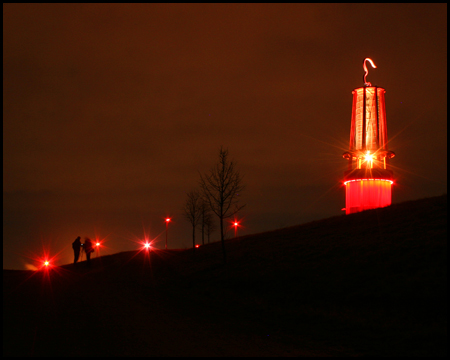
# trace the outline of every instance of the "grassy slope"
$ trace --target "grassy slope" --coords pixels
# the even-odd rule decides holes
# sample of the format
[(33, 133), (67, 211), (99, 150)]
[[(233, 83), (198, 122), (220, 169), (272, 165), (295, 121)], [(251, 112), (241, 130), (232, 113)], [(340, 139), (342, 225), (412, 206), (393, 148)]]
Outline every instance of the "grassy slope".
[[(221, 245), (217, 243), (199, 248), (193, 257), (191, 251), (158, 251), (153, 254), (149, 265), (141, 254), (130, 259), (135, 253), (122, 253), (98, 259), (91, 269), (74, 269), (72, 265), (64, 267), (70, 274), (70, 281), (74, 283), (89, 276), (91, 300), (81, 297), (80, 301), (92, 301), (92, 296), (102, 297), (107, 285), (111, 292), (133, 294), (133, 299), (152, 299), (169, 312), (185, 322), (195, 322), (200, 336), (206, 336), (202, 329), (210, 329), (212, 324), (223, 332), (256, 344), (271, 342), (267, 350), (269, 354), (292, 355), (306, 354), (311, 355), (420, 355), (446, 355), (447, 311), (447, 196), (409, 202), (347, 216), (340, 216), (280, 230), (233, 239), (227, 242), (228, 260), (227, 266), (221, 265)], [(25, 307), (28, 300), (9, 293), (16, 285), (19, 273), (4, 271), (4, 344), (16, 341), (22, 327), (16, 325), (16, 331), (8, 339), (5, 330), (17, 319), (12, 303), (22, 302)], [(61, 283), (59, 293), (67, 303), (69, 288), (63, 288), (68, 281), (66, 275)], [(38, 290), (30, 285), (26, 290), (31, 295)], [(32, 318), (36, 308), (30, 308), (27, 318)], [(123, 297), (120, 304), (126, 304), (129, 298)], [(54, 289), (58, 288), (58, 281), (53, 281)]]

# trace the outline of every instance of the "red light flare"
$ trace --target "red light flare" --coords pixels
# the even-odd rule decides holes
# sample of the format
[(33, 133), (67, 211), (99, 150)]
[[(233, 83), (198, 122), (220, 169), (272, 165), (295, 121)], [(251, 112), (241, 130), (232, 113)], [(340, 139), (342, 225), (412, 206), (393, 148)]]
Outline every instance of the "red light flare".
[(108, 241), (107, 238), (112, 234), (108, 234), (106, 237), (102, 238), (96, 234), (95, 236), (95, 240), (93, 242), (94, 246), (98, 249), (97, 250), (100, 248), (109, 248), (104, 244)]
[[(149, 232), (144, 229), (144, 233), (143, 237), (140, 237), (134, 236), (134, 239), (127, 239), (132, 241), (136, 244), (137, 244), (139, 249), (138, 253), (139, 253), (143, 251), (147, 251), (147, 252), (152, 249), (157, 241), (157, 237), (152, 239), (151, 238)], [(162, 234), (158, 235), (159, 236)]]
[(33, 271), (33, 275), (37, 275), (41, 281), (40, 288), (41, 292), (40, 295), (45, 296), (47, 300), (54, 299), (54, 286), (57, 286), (63, 282), (67, 281), (69, 274), (71, 271), (64, 268), (56, 265), (59, 253), (54, 256), (50, 256), (49, 252), (44, 251), (44, 255), (40, 257), (35, 258), (38, 264), (35, 271)]
[(242, 227), (241, 222), (243, 220), (239, 220), (235, 218), (232, 222), (231, 220), (231, 227), (234, 227), (234, 230), (235, 234), (234, 236), (236, 239), (237, 235), (237, 231), (239, 227)]
[(133, 258), (139, 254), (143, 254), (144, 258), (143, 257), (144, 266), (148, 261), (148, 265), (151, 265), (151, 253), (153, 253), (152, 249), (153, 247), (153, 241), (149, 240), (147, 238), (141, 241), (140, 242), (140, 248), (137, 253), (133, 257)]
[(148, 240), (150, 239), (146, 233), (143, 240), (136, 237), (136, 239), (135, 240), (131, 239), (127, 239), (134, 242), (137, 246), (137, 249), (136, 253), (127, 261), (130, 261), (136, 257), (140, 254), (144, 254), (144, 262), (149, 261), (150, 259), (150, 253), (153, 248), (154, 248), (154, 244), (156, 241), (156, 239), (152, 240)]
[(140, 248), (139, 252), (144, 251), (148, 253), (154, 248), (154, 240), (150, 240), (147, 238), (145, 238), (145, 239), (138, 242), (139, 246), (140, 244)]
[(197, 244), (196, 243), (195, 248), (199, 248), (200, 246), (201, 245)]
[(96, 253), (96, 257), (99, 257), (99, 252), (101, 244), (102, 243), (98, 240), (96, 240), (94, 244), (95, 249)]
[(56, 267), (55, 262), (56, 264), (59, 253), (54, 256), (50, 256), (50, 251), (43, 249), (43, 255), (41, 256), (33, 256), (32, 258), (37, 264), (37, 270), (48, 270)]
[(52, 281), (56, 280), (60, 282), (65, 280), (64, 278), (68, 276), (71, 271), (57, 265), (57, 264), (61, 259), (61, 253), (67, 250), (67, 248), (71, 246), (70, 242), (60, 251), (53, 255), (51, 255), (50, 246), (42, 241), (42, 250), (39, 251), (40, 255), (35, 252), (27, 251), (28, 255), (22, 254), (21, 256), (28, 259), (27, 263), (25, 265), (29, 271), (27, 276), (19, 286), (31, 279), (33, 277), (40, 277), (42, 294), (46, 293), (53, 297)]
[(112, 234), (108, 234), (106, 237), (102, 238), (96, 232), (95, 236), (95, 240), (93, 240), (93, 248), (94, 248), (96, 253), (96, 257), (99, 257), (101, 249), (103, 251), (103, 254), (106, 250), (110, 250), (112, 249), (107, 246), (105, 246), (105, 244), (108, 240), (106, 239)]
[(158, 235), (156, 237), (150, 236), (149, 232), (144, 229), (143, 234), (144, 232), (143, 236), (139, 237), (135, 235), (132, 236), (132, 238), (125, 238), (129, 241), (133, 242), (137, 245), (140, 250), (138, 251), (147, 250), (153, 248), (155, 248), (155, 244), (159, 241), (158, 238), (164, 233), (162, 232)]
[[(158, 249), (157, 245), (158, 242), (162, 241), (160, 237), (163, 235), (164, 231), (163, 231), (156, 236), (150, 235), (150, 231), (143, 225), (143, 236), (131, 235), (131, 237), (126, 237), (125, 240), (135, 243), (136, 253), (127, 261), (131, 261), (138, 256), (144, 256), (144, 262), (150, 262), (150, 255), (154, 256), (155, 255), (160, 257), (163, 253), (159, 251), (154, 251)], [(167, 218), (161, 218), (165, 220)]]
[(144, 243), (143, 241), (143, 248), (141, 249), (148, 251), (151, 249), (151, 242), (147, 242), (149, 241), (147, 239)]
[(52, 269), (55, 269), (56, 267), (54, 264), (54, 260), (52, 259), (47, 259), (45, 258), (41, 260), (40, 268), (37, 270), (48, 271)]

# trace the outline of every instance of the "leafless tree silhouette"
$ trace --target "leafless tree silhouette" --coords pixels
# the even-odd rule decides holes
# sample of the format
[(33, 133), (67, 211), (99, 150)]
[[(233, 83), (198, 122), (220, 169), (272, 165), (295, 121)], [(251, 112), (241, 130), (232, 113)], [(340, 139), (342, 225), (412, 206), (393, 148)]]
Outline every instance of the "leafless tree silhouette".
[(211, 218), (211, 214), (210, 209), (208, 204), (203, 197), (200, 202), (200, 219), (201, 229), (202, 241), (202, 245), (204, 245), (205, 231), (207, 231), (207, 228), (208, 222)]
[(186, 201), (183, 208), (183, 212), (186, 218), (191, 224), (193, 228), (192, 238), (193, 240), (193, 251), (195, 251), (195, 231), (201, 219), (201, 204), (202, 200), (200, 192), (195, 190), (188, 193)]
[(217, 226), (215, 222), (214, 223), (213, 214), (210, 212), (208, 212), (206, 216), (204, 221), (205, 225), (205, 230), (207, 237), (207, 241), (209, 245), (210, 242), (210, 237), (213, 232), (217, 230)]
[(246, 205), (238, 205), (240, 192), (245, 188), (242, 184), (242, 177), (237, 169), (234, 161), (229, 160), (228, 154), (228, 150), (221, 147), (219, 153), (219, 162), (205, 175), (200, 174), (200, 184), (204, 197), (210, 208), (219, 218), (220, 224), (220, 231), (222, 246), (224, 263), (226, 263), (226, 256), (224, 238), (224, 231), (223, 220), (234, 215)]

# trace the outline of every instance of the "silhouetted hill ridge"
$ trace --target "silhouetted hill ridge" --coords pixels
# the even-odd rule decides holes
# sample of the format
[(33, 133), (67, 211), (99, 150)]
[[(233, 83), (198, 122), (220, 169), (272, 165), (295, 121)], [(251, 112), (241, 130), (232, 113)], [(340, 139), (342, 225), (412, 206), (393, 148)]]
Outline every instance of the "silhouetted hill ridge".
[[(114, 335), (105, 333), (105, 340), (122, 336), (128, 348), (126, 352), (115, 339), (113, 348), (94, 349), (98, 354), (175, 355), (198, 355), (200, 350), (188, 349), (190, 343), (206, 336), (204, 331), (215, 336), (214, 341), (202, 343), (203, 355), (212, 355), (215, 342), (234, 343), (219, 350), (220, 354), (239, 355), (247, 351), (253, 355), (335, 356), (350, 355), (393, 356), (445, 356), (447, 352), (447, 195), (417, 200), (349, 215), (339, 216), (263, 233), (226, 240), (228, 263), (222, 264), (221, 243), (208, 244), (195, 250), (157, 250), (150, 252), (125, 252), (93, 259), (90, 269), (84, 263), (67, 265), (51, 275), (52, 294), (59, 294), (60, 300), (52, 299), (57, 306), (48, 308), (47, 312), (64, 311), (61, 304), (73, 302), (102, 304), (92, 314), (103, 327), (118, 324), (127, 329), (154, 322), (153, 337), (161, 340), (159, 352), (146, 349), (151, 337), (138, 336), (139, 342), (126, 332), (116, 329)], [(18, 315), (14, 304), (20, 304), (30, 312), (30, 317), (36, 316), (28, 301), (45, 278), (33, 277), (34, 281), (22, 281), (28, 272), (4, 271), (4, 330)], [(178, 327), (178, 323), (189, 324), (198, 330), (173, 330), (181, 345), (163, 346), (165, 336), (157, 335)], [(161, 313), (173, 324), (164, 330), (153, 317)], [(48, 355), (44, 345), (33, 354)], [(8, 342), (6, 353), (14, 354)], [(51, 338), (42, 340), (44, 344), (52, 344)], [(76, 355), (89, 354), (76, 349)], [(59, 355), (57, 349), (50, 354)]]

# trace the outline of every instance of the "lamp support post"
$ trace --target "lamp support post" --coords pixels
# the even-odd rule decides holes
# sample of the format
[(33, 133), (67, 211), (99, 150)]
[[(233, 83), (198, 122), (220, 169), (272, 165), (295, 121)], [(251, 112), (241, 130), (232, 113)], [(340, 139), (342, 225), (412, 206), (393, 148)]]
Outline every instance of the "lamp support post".
[(165, 248), (167, 251), (167, 246), (168, 230), (168, 224), (171, 220), (170, 218), (166, 218), (165, 220), (166, 224), (166, 235)]
[(166, 235), (165, 248), (167, 251), (167, 245), (168, 231), (168, 222), (166, 219)]

